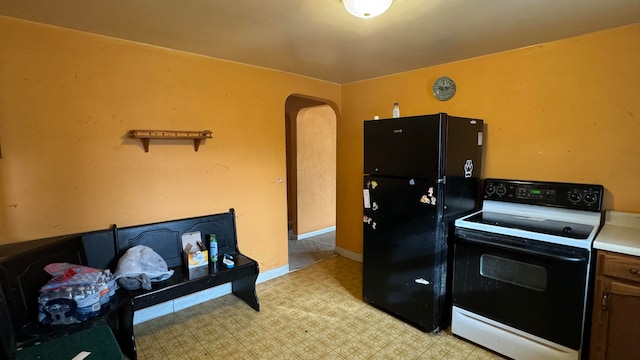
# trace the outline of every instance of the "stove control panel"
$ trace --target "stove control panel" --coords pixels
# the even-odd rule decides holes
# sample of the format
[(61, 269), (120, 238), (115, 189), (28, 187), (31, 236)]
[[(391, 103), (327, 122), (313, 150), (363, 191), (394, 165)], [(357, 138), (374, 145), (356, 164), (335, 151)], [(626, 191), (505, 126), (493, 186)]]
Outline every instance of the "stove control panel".
[(579, 210), (596, 211), (601, 211), (604, 193), (604, 189), (602, 185), (549, 182), (531, 181), (497, 179), (484, 179), (484, 199), (489, 200), (556, 207)]

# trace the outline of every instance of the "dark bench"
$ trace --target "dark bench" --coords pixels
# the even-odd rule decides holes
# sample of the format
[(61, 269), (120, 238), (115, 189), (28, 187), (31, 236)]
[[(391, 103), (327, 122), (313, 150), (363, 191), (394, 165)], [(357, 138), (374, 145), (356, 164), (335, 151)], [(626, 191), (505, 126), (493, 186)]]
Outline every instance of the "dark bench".
[[(109, 230), (61, 236), (24, 242), (0, 245), (0, 341), (2, 345), (1, 359), (13, 359), (17, 349), (44, 342), (88, 329), (98, 324), (106, 324), (111, 328), (123, 352), (127, 349), (132, 349), (126, 356), (135, 356), (135, 344), (133, 340), (133, 327), (130, 321), (132, 314), (130, 297), (125, 292), (119, 291), (107, 309), (99, 317), (83, 323), (63, 326), (52, 326), (40, 324), (37, 319), (39, 289), (52, 277), (42, 269), (49, 263), (64, 262), (103, 268), (98, 260), (110, 255), (115, 257), (114, 232)], [(105, 252), (99, 253), (98, 251), (107, 248)]]
[[(232, 293), (244, 301), (259, 312), (259, 305), (255, 289), (255, 285), (259, 271), (258, 265), (256, 261), (247, 257), (238, 251), (234, 209), (226, 213), (198, 217), (116, 229), (117, 245), (118, 252), (121, 257), (130, 248), (137, 245), (144, 245), (150, 247), (166, 261), (169, 268), (175, 271), (173, 275), (169, 280), (161, 282), (153, 282), (151, 290), (138, 289), (130, 292), (133, 302), (134, 311), (162, 303), (176, 298), (230, 282), (232, 286)], [(205, 236), (209, 234), (216, 234), (219, 248), (218, 265), (209, 264), (208, 276), (193, 279), (189, 279), (187, 268), (183, 265), (182, 244), (181, 234), (200, 231), (203, 243), (206, 243)], [(234, 268), (228, 269), (222, 265), (222, 258), (225, 253), (232, 255), (235, 262)]]
[[(226, 213), (119, 228), (115, 225), (109, 229), (0, 246), (0, 331), (2, 350), (0, 359), (12, 357), (17, 348), (29, 346), (87, 328), (98, 322), (107, 324), (112, 330), (124, 354), (131, 359), (137, 359), (133, 329), (133, 317), (135, 311), (226, 283), (231, 283), (232, 292), (258, 312), (259, 304), (255, 289), (259, 269), (256, 261), (240, 253), (238, 249), (234, 209)], [(150, 247), (164, 258), (170, 268), (174, 270), (172, 277), (162, 282), (153, 282), (151, 291), (142, 289), (130, 291), (120, 289), (109, 309), (96, 319), (78, 324), (59, 326), (40, 325), (37, 320), (37, 300), (40, 287), (51, 278), (43, 269), (46, 264), (57, 262), (67, 262), (115, 271), (118, 260), (131, 246), (144, 245)], [(219, 262), (215, 267), (210, 265), (208, 275), (189, 280), (187, 268), (183, 265), (181, 234), (198, 230), (203, 235), (214, 233), (218, 236)], [(222, 256), (226, 252), (234, 257), (235, 267), (229, 270), (222, 265)]]

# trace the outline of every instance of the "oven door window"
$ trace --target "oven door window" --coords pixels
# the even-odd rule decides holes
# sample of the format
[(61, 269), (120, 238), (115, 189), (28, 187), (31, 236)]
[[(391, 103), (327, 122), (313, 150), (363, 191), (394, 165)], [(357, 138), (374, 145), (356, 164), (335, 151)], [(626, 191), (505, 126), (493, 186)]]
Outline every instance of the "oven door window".
[(588, 266), (590, 253), (586, 250), (470, 230), (456, 231), (455, 242), (455, 255), (453, 282), (453, 305), (523, 331), (576, 350), (580, 348), (582, 334), (583, 316)]
[(485, 277), (539, 292), (545, 292), (547, 285), (547, 271), (545, 267), (537, 265), (533, 265), (528, 263), (488, 254), (483, 254), (480, 258), (480, 274)]

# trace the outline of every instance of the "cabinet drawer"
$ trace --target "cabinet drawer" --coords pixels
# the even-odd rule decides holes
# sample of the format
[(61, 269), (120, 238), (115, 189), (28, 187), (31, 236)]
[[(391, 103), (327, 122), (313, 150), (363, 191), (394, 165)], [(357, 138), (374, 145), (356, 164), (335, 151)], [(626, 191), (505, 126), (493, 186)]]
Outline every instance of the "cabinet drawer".
[(640, 283), (640, 259), (635, 257), (629, 256), (604, 253), (601, 258), (603, 265), (603, 271), (604, 275), (618, 278), (632, 281)]

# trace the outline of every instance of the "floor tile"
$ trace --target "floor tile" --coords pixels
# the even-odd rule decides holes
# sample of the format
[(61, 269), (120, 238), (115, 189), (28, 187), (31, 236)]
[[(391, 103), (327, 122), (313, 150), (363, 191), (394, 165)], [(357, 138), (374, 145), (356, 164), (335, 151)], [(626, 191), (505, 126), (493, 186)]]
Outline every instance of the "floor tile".
[(364, 302), (361, 295), (362, 264), (340, 256), (334, 256), (278, 278), (256, 285), (262, 311), (257, 312), (231, 294), (200, 304), (190, 308), (136, 325), (135, 329), (139, 360), (171, 359), (197, 359), (222, 358), (226, 360), (241, 359), (273, 359), (292, 360), (315, 359), (459, 359), (485, 360), (502, 358), (497, 355), (454, 336), (447, 329), (436, 334), (424, 332)]

